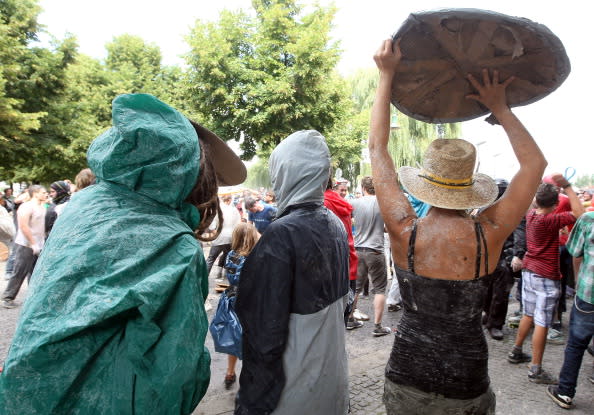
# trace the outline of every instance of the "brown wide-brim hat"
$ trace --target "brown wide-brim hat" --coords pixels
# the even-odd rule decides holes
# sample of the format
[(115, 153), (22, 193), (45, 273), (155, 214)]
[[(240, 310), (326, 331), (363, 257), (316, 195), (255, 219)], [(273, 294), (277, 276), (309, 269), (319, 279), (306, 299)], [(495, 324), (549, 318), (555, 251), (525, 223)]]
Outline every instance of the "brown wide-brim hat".
[(237, 185), (243, 183), (247, 176), (247, 171), (245, 165), (230, 147), (220, 138), (216, 134), (194, 121), (190, 120), (200, 139), (204, 141), (209, 148), (208, 153), (216, 173), (218, 186), (228, 186)]
[(416, 198), (432, 206), (449, 209), (462, 210), (480, 208), (492, 204), (498, 196), (498, 187), (495, 181), (486, 174), (478, 173), (473, 173), (476, 156), (476, 151), (473, 145), (461, 139), (437, 139), (430, 144), (425, 153), (422, 168), (401, 167), (398, 172), (400, 181), (405, 190)]
[(512, 107), (530, 104), (548, 95), (560, 86), (570, 73), (570, 63), (562, 43), (547, 27), (524, 18), (513, 17), (490, 11), (475, 9), (446, 9), (411, 14), (392, 38), (399, 39), (402, 58), (396, 72), (392, 88), (391, 100), (398, 110), (415, 119), (432, 123), (450, 123), (473, 119), (491, 113), (488, 109), (477, 101), (465, 98), (467, 94), (477, 94), (466, 76), (471, 73), (482, 84), (482, 69), (499, 70), (499, 78), (501, 82), (514, 75), (516, 79), (506, 88), (508, 105)]

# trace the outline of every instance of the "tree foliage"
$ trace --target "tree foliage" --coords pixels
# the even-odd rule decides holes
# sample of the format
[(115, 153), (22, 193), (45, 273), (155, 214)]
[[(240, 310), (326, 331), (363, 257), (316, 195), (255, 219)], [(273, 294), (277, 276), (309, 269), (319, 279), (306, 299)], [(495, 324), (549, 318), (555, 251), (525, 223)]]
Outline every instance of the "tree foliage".
[(2, 150), (0, 154), (0, 173), (3, 173), (5, 168), (21, 150), (25, 149), (31, 144), (28, 138), (28, 133), (40, 126), (40, 119), (46, 115), (43, 111), (28, 111), (26, 107), (27, 103), (18, 89), (26, 61), (30, 59), (31, 52), (28, 48), (28, 44), (36, 39), (36, 35), (38, 28), (36, 17), (39, 12), (39, 8), (34, 0), (5, 0), (0, 2), (0, 143)]
[(581, 175), (575, 180), (574, 185), (580, 188), (593, 188), (594, 186), (594, 174), (589, 174), (591, 175), (583, 174), (585, 175)]
[[(440, 129), (444, 138), (456, 138), (460, 136), (461, 130), (460, 124), (442, 124), (439, 129), (437, 124), (431, 124), (416, 120), (405, 115), (392, 108), (392, 125), (388, 150), (394, 161), (396, 168), (403, 166), (415, 166), (421, 162), (423, 154), (429, 143), (440, 136)], [(370, 111), (373, 101), (379, 77), (377, 69), (365, 69), (355, 72), (348, 80), (351, 92), (351, 99), (353, 103), (353, 110), (357, 113), (360, 120), (367, 120), (366, 124), (361, 123), (359, 131), (360, 137), (366, 147), (369, 128)], [(351, 175), (345, 175), (351, 182), (355, 182), (357, 176), (368, 175), (372, 173), (369, 165), (367, 161), (361, 164), (342, 165), (343, 172), (347, 172)]]
[(180, 68), (161, 66), (161, 49), (135, 36), (127, 35), (118, 36), (106, 45), (108, 56), (104, 63), (78, 53), (76, 39), (70, 34), (62, 40), (53, 39), (49, 47), (42, 47), (35, 41), (41, 29), (37, 23), (38, 8), (35, 1), (10, 1), (0, 1), (0, 56), (3, 64), (0, 71), (0, 175), (2, 179), (11, 181), (48, 182), (73, 176), (86, 165), (86, 151), (92, 140), (111, 124), (111, 102), (118, 94), (140, 92), (151, 93), (179, 108), (183, 108), (183, 75)]
[(315, 129), (326, 135), (343, 116), (347, 97), (343, 85), (334, 70), (339, 57), (338, 44), (330, 42), (329, 33), (335, 9), (317, 6), (310, 14), (302, 14), (300, 6), (292, 0), (253, 0), (255, 18), (244, 12), (222, 12), (217, 23), (197, 22), (188, 38), (191, 50), (186, 59), (190, 68), (188, 76), (190, 100), (202, 118), (226, 139), (242, 140), (243, 158), (250, 159), (258, 152), (264, 156), (285, 137), (296, 130)]

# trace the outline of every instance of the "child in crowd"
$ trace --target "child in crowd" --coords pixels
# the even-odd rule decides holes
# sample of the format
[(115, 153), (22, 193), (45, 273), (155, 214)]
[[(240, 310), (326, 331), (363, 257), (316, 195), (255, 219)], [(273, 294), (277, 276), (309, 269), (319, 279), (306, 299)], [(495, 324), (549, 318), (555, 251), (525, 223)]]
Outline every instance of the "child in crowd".
[[(227, 313), (227, 318), (234, 318), (239, 323), (234, 310), (235, 300), (238, 293), (237, 288), (239, 284), (241, 271), (245, 260), (256, 244), (260, 236), (254, 225), (242, 222), (237, 225), (234, 230), (232, 235), (231, 250), (227, 256), (225, 266), (226, 275), (230, 285), (223, 295), (228, 296), (228, 301), (229, 313)], [(228, 354), (228, 365), (224, 383), (227, 390), (230, 389), (237, 378), (235, 372), (235, 368), (237, 360), (240, 355)], [(235, 348), (241, 350), (241, 343), (231, 346), (231, 349)], [(213, 336), (215, 343), (217, 347), (217, 337)], [(217, 314), (221, 311), (217, 308)]]

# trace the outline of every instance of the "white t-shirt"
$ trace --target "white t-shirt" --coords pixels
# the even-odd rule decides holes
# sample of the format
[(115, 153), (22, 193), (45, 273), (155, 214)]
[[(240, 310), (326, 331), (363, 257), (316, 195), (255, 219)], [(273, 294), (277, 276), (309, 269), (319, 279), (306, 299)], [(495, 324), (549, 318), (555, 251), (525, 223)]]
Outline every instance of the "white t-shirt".
[[(229, 244), (231, 243), (233, 230), (241, 221), (241, 217), (237, 208), (232, 205), (228, 205), (225, 203), (221, 203), (220, 207), (223, 214), (223, 226), (221, 232), (217, 238), (211, 242), (213, 246)], [(218, 216), (211, 225), (212, 230), (216, 229), (218, 222)]]
[[(33, 238), (38, 246), (42, 249), (45, 239), (45, 222), (46, 208), (45, 203), (39, 204), (35, 201), (31, 200), (22, 204), (17, 211), (18, 218), (20, 218), (28, 216), (28, 222)], [(30, 247), (31, 245), (19, 227), (15, 239), (15, 243), (23, 246)]]

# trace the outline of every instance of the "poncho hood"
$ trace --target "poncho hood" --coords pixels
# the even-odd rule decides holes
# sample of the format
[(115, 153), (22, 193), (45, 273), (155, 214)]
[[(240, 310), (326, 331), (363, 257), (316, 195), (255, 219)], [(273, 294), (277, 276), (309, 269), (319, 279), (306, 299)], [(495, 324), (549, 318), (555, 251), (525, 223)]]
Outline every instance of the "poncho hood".
[(173, 208), (180, 208), (196, 182), (199, 172), (200, 149), (196, 132), (188, 120), (181, 113), (149, 94), (127, 94), (116, 97), (112, 104), (113, 127), (108, 130), (93, 141), (87, 153), (88, 164), (99, 180), (112, 182)]
[(304, 130), (293, 133), (280, 143), (271, 154), (269, 165), (269, 170), (274, 191), (277, 197), (278, 217), (282, 215), (289, 206), (310, 202), (317, 202), (322, 203), (324, 199), (324, 193), (330, 173), (330, 155), (325, 139), (317, 130)]

